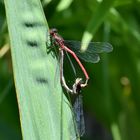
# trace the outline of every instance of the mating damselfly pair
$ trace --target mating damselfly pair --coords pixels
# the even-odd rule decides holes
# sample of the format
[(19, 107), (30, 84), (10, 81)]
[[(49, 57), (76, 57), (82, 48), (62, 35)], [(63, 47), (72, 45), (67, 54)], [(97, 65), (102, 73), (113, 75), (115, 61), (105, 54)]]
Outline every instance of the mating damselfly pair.
[[(113, 49), (112, 45), (110, 43), (104, 42), (93, 42), (89, 43), (89, 44), (86, 51), (82, 52), (80, 51), (81, 45), (82, 44), (78, 41), (73, 41), (65, 40), (58, 34), (57, 29), (51, 29), (50, 31), (51, 43), (53, 43), (53, 46), (57, 46), (59, 48), (60, 56), (60, 77), (61, 83), (63, 86), (69, 93), (78, 95), (73, 106), (74, 113), (75, 115), (75, 119), (77, 124), (77, 128), (79, 132), (80, 137), (81, 136), (84, 134), (85, 130), (84, 120), (82, 106), (83, 108), (82, 102), (82, 98), (81, 89), (87, 86), (89, 78), (89, 76), (85, 68), (81, 62), (80, 59), (84, 60), (84, 61), (92, 63), (96, 63), (99, 62), (100, 58), (99, 54), (102, 53), (108, 53), (112, 51)], [(85, 78), (84, 82), (83, 79), (80, 77), (75, 78), (75, 81), (72, 87), (71, 88), (67, 85), (63, 72), (64, 55), (64, 51), (65, 51), (71, 55), (76, 61), (81, 69), (85, 77)]]

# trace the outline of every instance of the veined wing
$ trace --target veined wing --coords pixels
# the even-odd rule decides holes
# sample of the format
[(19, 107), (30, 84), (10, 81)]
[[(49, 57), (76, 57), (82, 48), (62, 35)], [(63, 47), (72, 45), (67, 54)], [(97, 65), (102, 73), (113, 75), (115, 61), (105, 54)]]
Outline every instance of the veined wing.
[(85, 126), (84, 117), (83, 108), (83, 104), (82, 95), (78, 95), (78, 97), (77, 97), (75, 102), (73, 106), (74, 113), (77, 126), (77, 130), (78, 130), (80, 136), (83, 136), (85, 132)]
[(107, 53), (111, 52), (113, 49), (112, 45), (106, 42), (93, 42), (89, 43), (87, 50), (84, 52), (80, 52), (81, 44), (81, 42), (79, 41), (73, 41), (65, 40), (64, 43), (65, 45), (76, 53), (78, 57), (87, 62), (95, 63), (99, 62), (100, 59), (99, 54), (100, 53), (105, 53), (103, 52)]

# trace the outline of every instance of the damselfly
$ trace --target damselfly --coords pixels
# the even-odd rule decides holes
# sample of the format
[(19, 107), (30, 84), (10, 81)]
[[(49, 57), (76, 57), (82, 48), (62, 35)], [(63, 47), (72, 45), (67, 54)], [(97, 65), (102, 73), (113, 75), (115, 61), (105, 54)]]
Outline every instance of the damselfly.
[(89, 78), (88, 74), (86, 70), (79, 59), (79, 58), (87, 62), (95, 63), (99, 62), (100, 59), (99, 54), (100, 53), (106, 52), (107, 53), (112, 51), (113, 49), (112, 45), (106, 42), (91, 42), (88, 46), (87, 50), (85, 52), (81, 52), (80, 50), (81, 44), (79, 41), (73, 41), (65, 40), (57, 33), (57, 29), (51, 29), (50, 31), (51, 39), (52, 43), (53, 43), (63, 50), (64, 50), (70, 54), (72, 55), (79, 65), (84, 74), (86, 79), (84, 83), (81, 84), (81, 88), (82, 87), (88, 86), (87, 85)]
[[(54, 45), (59, 47), (60, 55), (60, 74), (61, 82), (65, 89), (69, 92), (73, 94), (77, 94), (79, 95), (74, 104), (75, 115), (76, 117), (77, 127), (79, 131), (79, 135), (83, 135), (85, 130), (83, 115), (83, 110), (81, 110), (82, 106), (82, 95), (80, 94), (81, 88), (86, 87), (89, 79), (89, 76), (86, 70), (79, 59), (79, 58), (87, 62), (95, 63), (99, 62), (100, 58), (99, 53), (104, 53), (104, 52), (108, 53), (112, 51), (113, 49), (112, 45), (106, 42), (91, 42), (88, 46), (87, 50), (85, 52), (81, 52), (80, 50), (81, 44), (79, 41), (73, 41), (65, 40), (58, 34), (57, 29), (51, 29), (50, 32), (51, 41)], [(85, 76), (85, 80), (83, 83), (82, 78), (76, 78), (75, 83), (74, 83), (72, 88), (69, 88), (69, 87), (66, 82), (65, 79), (63, 72), (64, 50), (65, 51), (72, 55), (72, 57), (76, 60), (79, 65)]]

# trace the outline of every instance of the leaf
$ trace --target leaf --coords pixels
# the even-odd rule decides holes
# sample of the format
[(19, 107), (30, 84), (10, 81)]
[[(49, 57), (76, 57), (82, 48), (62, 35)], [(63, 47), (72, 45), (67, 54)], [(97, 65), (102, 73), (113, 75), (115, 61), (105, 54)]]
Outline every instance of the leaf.
[(58, 5), (57, 7), (57, 11), (62, 11), (68, 8), (73, 1), (74, 0), (61, 0)]
[(82, 39), (82, 43), (81, 50), (84, 51), (87, 49), (88, 44), (91, 40), (93, 36), (103, 21), (105, 17), (108, 13), (110, 9), (113, 5), (115, 0), (105, 0), (101, 2), (101, 5), (100, 3), (96, 10), (88, 24), (86, 30), (83, 35)]
[(57, 65), (57, 60), (53, 57), (51, 53), (47, 54), (46, 51), (46, 32), (48, 35), (48, 28), (42, 8), (39, 0), (20, 0), (6, 0), (5, 3), (8, 26), (10, 37), (12, 59), (16, 91), (19, 109), (21, 124), (23, 139), (28, 140), (46, 140), (73, 139), (76, 137), (74, 124), (72, 115), (69, 103), (62, 91), (60, 82), (60, 77), (57, 77), (58, 84), (54, 85), (55, 70)]

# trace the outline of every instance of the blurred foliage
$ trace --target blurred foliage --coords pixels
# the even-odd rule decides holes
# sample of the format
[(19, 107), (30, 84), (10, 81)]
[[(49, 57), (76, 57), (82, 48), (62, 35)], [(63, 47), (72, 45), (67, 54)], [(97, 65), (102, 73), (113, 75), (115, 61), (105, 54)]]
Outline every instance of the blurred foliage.
[[(140, 51), (139, 47), (140, 43), (140, 0), (114, 0), (107, 13), (103, 18), (98, 26), (93, 26), (95, 25), (93, 17), (96, 17), (96, 12), (102, 3), (102, 0), (89, 0), (85, 1), (77, 0), (74, 1), (70, 0), (65, 1), (51, 0), (42, 0), (42, 3), (47, 20), (50, 28), (54, 27), (58, 29), (60, 34), (66, 39), (75, 40), (81, 40), (84, 32), (88, 30), (88, 25), (90, 24), (91, 31), (94, 41), (108, 41), (113, 45), (114, 49), (112, 53), (106, 55), (102, 54), (101, 61), (97, 64), (84, 64), (90, 76), (90, 81), (88, 87), (83, 90), (86, 126), (86, 134), (84, 139), (105, 140), (113, 139), (114, 140), (139, 140), (140, 136), (140, 95), (139, 93), (140, 89), (139, 82), (140, 84)], [(10, 56), (8, 34), (4, 6), (3, 1), (0, 1), (0, 131), (0, 138), (4, 140), (9, 139), (21, 139), (19, 119), (18, 116), (18, 109), (16, 101), (14, 86), (12, 78), (12, 73), (11, 58)], [(69, 69), (65, 69), (65, 73), (66, 77), (70, 73)], [(110, 4), (110, 0), (103, 0), (106, 5)], [(95, 28), (95, 32), (92, 32), (92, 28)], [(100, 16), (104, 13), (97, 13)], [(105, 12), (101, 10), (100, 12)]]

